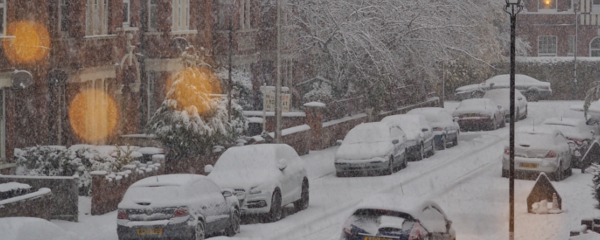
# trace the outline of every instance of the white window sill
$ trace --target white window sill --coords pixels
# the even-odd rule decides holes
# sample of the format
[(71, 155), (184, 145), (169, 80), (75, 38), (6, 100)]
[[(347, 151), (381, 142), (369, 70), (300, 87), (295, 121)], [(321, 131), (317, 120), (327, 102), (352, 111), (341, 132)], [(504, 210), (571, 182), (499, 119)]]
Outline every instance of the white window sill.
[(0, 39), (13, 39), (16, 37), (14, 36), (6, 36), (0, 35)]
[[(181, 30), (179, 31), (171, 31), (171, 34), (174, 35), (179, 35), (192, 34), (196, 34), (199, 32), (196, 30)], [(155, 31), (148, 31), (150, 32), (145, 32), (144, 35), (163, 35), (163, 32)]]
[(118, 36), (114, 34), (110, 34), (108, 35), (89, 35), (82, 37), (85, 39), (90, 40), (94, 40), (109, 39), (113, 39), (117, 37)]
[(116, 28), (116, 31), (138, 31), (139, 29), (138, 27), (134, 27), (124, 26), (120, 28)]

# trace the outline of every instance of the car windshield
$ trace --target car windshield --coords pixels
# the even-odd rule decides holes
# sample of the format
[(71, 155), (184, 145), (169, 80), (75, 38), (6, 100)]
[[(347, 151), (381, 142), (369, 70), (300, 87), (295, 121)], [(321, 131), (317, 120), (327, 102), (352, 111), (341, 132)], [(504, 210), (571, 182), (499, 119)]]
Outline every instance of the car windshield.
[(126, 200), (132, 201), (140, 199), (155, 200), (162, 200), (170, 198), (177, 198), (182, 196), (182, 187), (174, 185), (162, 185), (158, 184), (156, 185), (144, 186), (132, 187), (128, 189), (123, 198)]
[(253, 148), (232, 148), (223, 153), (215, 165), (215, 169), (219, 171), (236, 171), (257, 170), (261, 170), (268, 169), (268, 167), (273, 166), (275, 161), (275, 151), (264, 150)]
[(387, 141), (390, 139), (389, 135), (390, 135), (388, 127), (373, 125), (360, 125), (349, 131), (344, 139), (344, 143), (352, 144), (355, 143), (371, 143)]
[(359, 209), (347, 220), (346, 225), (350, 228), (357, 228), (368, 233), (373, 235), (378, 234), (386, 235), (388, 236), (409, 234), (416, 222), (409, 214), (387, 210), (375, 209)]

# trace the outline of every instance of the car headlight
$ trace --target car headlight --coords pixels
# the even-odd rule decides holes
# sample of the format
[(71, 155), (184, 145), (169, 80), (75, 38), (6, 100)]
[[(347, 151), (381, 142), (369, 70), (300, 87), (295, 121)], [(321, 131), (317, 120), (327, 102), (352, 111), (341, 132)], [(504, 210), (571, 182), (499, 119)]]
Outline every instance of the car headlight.
[(268, 191), (269, 188), (267, 186), (263, 185), (258, 185), (260, 186), (251, 187), (249, 193), (250, 194), (260, 194)]

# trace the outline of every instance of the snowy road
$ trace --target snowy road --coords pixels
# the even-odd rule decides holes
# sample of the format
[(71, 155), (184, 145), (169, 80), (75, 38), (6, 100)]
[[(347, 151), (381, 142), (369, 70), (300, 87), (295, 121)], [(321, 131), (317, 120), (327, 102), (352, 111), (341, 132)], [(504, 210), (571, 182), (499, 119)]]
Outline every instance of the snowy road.
[[(334, 173), (333, 156), (337, 148), (332, 148), (321, 151), (314, 151), (303, 157), (307, 165), (310, 181), (310, 207), (298, 213), (290, 207), (286, 208), (286, 217), (279, 222), (266, 224), (249, 222), (242, 226), (240, 233), (235, 238), (283, 239), (338, 239), (343, 223), (349, 215), (351, 210), (362, 198), (377, 192), (389, 192), (409, 196), (420, 196), (434, 199), (444, 208), (454, 223), (458, 239), (506, 239), (508, 235), (508, 180), (500, 177), (501, 164), (500, 159), (504, 146), (508, 141), (508, 127), (488, 132), (469, 132), (461, 134), (458, 146), (437, 152), (434, 156), (418, 162), (410, 162), (408, 167), (390, 176), (382, 176), (343, 178), (337, 178)], [(573, 176), (555, 185), (563, 197), (566, 213), (561, 215), (545, 216), (528, 215), (525, 210), (525, 200), (529, 191), (533, 185), (533, 181), (516, 180), (516, 239), (565, 239), (570, 229), (577, 225), (582, 216), (588, 217), (600, 215), (600, 211), (593, 210), (593, 200), (590, 193), (591, 175), (574, 172)], [(114, 212), (99, 217), (81, 216), (81, 223), (55, 222), (66, 229), (88, 236), (84, 239), (116, 239)], [(551, 116), (564, 116), (583, 115), (568, 110), (570, 105), (581, 102), (561, 102), (548, 102), (530, 103), (528, 118), (517, 123), (517, 127), (541, 122), (541, 119)], [(457, 103), (446, 103), (448, 109), (453, 109)], [(81, 225), (90, 226), (82, 233)], [(528, 228), (519, 228), (525, 224)]]

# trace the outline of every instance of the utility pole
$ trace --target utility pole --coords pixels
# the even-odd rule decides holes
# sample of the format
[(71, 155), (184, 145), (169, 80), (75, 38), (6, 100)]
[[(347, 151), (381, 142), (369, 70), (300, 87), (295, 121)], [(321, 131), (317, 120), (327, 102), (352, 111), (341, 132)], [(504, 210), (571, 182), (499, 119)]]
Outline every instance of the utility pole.
[(579, 5), (580, 0), (575, 0), (574, 4), (576, 5), (574, 6), (573, 6), (575, 18), (575, 26), (574, 47), (574, 69), (573, 74), (574, 78), (573, 83), (573, 96), (572, 94), (573, 99), (577, 99), (577, 46), (578, 40), (577, 42), (578, 36), (578, 12), (580, 4)]
[(233, 14), (235, 7), (236, 0), (234, 0), (231, 6), (231, 10), (229, 18), (229, 55), (228, 78), (229, 76), (228, 85), (228, 94), (227, 98), (228, 104), (227, 106), (228, 110), (228, 121), (231, 122), (231, 103), (233, 83), (232, 78), (232, 59), (233, 49), (232, 51), (233, 45), (233, 38), (232, 34), (233, 30)]
[(277, 21), (276, 25), (277, 31), (277, 40), (276, 63), (276, 78), (275, 101), (276, 101), (275, 112), (276, 123), (275, 130), (275, 143), (281, 143), (281, 117), (282, 113), (281, 92), (282, 83), (281, 78), (281, 71), (280, 67), (281, 61), (281, 55), (280, 51), (281, 45), (281, 0), (277, 0)]

